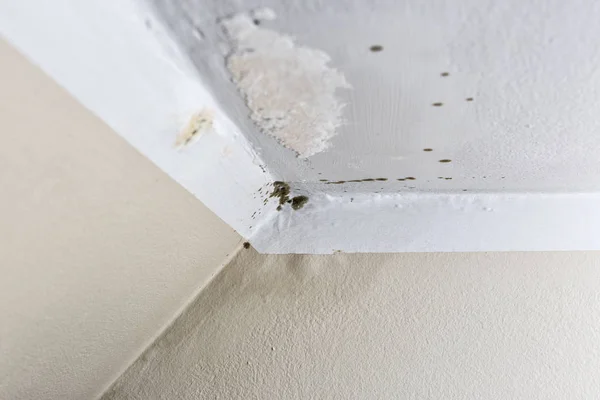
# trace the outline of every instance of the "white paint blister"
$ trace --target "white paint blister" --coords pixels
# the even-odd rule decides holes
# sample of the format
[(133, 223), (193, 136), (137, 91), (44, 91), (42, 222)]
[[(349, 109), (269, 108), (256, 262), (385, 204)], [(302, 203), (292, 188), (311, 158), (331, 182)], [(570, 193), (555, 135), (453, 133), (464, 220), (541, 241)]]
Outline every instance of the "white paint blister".
[[(251, 118), (263, 132), (275, 137), (281, 144), (293, 150), (301, 157), (309, 157), (326, 149), (330, 140), (336, 133), (336, 128), (342, 124), (341, 115), (343, 105), (335, 96), (336, 89), (350, 87), (343, 74), (328, 66), (330, 59), (328, 55), (322, 51), (295, 45), (291, 37), (256, 25), (248, 14), (239, 14), (223, 21), (223, 25), (232, 45), (233, 49), (227, 59), (227, 66), (239, 90), (245, 97), (246, 102), (251, 111)], [(268, 15), (272, 20), (274, 13), (263, 9), (258, 15)]]

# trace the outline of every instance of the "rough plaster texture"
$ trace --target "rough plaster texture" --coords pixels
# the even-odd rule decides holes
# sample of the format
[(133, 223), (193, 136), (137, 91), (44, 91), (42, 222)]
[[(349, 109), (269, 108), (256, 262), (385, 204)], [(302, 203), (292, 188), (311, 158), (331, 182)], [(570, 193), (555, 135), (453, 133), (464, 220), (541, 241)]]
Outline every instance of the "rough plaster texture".
[(243, 95), (248, 106), (252, 111), (251, 118), (263, 132), (274, 137), (284, 146), (293, 150), (301, 157), (306, 158), (325, 150), (341, 123), (341, 115), (343, 106), (335, 96), (336, 88), (348, 88), (344, 75), (326, 65), (330, 60), (328, 55), (321, 51), (295, 45), (292, 38), (258, 26), (265, 21), (272, 21), (276, 15), (269, 9), (260, 9), (252, 15), (241, 13), (223, 20), (223, 26), (232, 44), (233, 50), (227, 58), (227, 66), (238, 88)]
[(211, 277), (240, 240), (238, 235), (209, 211), (197, 200), (127, 144), (104, 124), (15, 51), (0, 41), (0, 129), (2, 141), (0, 154), (0, 399), (91, 399), (100, 395)]
[(509, 399), (593, 399), (600, 393), (600, 294), (600, 253), (530, 253), (378, 254), (318, 256), (260, 256), (252, 250), (243, 250), (211, 283), (166, 333), (142, 355), (105, 395), (103, 400), (146, 399), (474, 399), (500, 400)]

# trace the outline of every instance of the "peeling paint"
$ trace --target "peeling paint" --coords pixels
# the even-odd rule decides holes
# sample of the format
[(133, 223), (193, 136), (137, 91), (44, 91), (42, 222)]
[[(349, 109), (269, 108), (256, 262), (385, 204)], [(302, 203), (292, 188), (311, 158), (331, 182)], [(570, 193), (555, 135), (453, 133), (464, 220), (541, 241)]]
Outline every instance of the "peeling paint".
[(175, 144), (177, 147), (181, 147), (189, 145), (194, 142), (204, 133), (212, 129), (214, 116), (213, 110), (203, 109), (191, 117), (189, 122), (177, 137)]
[[(258, 26), (250, 15), (242, 13), (221, 21), (233, 50), (227, 57), (227, 66), (238, 89), (244, 96), (247, 105), (251, 111), (250, 117), (263, 132), (275, 138), (284, 146), (295, 151), (299, 157), (306, 158), (323, 151), (329, 146), (330, 139), (336, 135), (336, 129), (343, 122), (341, 117), (343, 105), (335, 96), (336, 88), (350, 88), (343, 74), (327, 65), (331, 58), (323, 51), (295, 45), (292, 37)], [(262, 9), (254, 14), (270, 20), (276, 16), (272, 10)]]

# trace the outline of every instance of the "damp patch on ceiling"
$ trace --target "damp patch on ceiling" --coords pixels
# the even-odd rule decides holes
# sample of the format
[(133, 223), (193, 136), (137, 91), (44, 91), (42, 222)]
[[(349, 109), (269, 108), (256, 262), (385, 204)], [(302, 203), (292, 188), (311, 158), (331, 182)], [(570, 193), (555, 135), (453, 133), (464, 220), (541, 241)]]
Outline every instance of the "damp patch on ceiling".
[(178, 135), (176, 139), (175, 145), (180, 148), (192, 144), (204, 133), (212, 129), (214, 116), (214, 111), (207, 109), (203, 109), (192, 116), (184, 128)]
[(231, 50), (226, 59), (226, 64), (238, 89), (245, 99), (247, 105), (251, 111), (251, 118), (261, 131), (275, 138), (284, 146), (295, 151), (299, 157), (306, 158), (323, 151), (329, 146), (330, 139), (336, 135), (336, 130), (342, 123), (342, 110), (344, 105), (335, 97), (336, 89), (350, 87), (342, 73), (329, 66), (330, 58), (324, 51), (296, 45), (290, 36), (262, 27), (258, 16), (268, 15), (270, 20), (276, 16), (272, 10), (264, 9), (250, 15), (242, 13), (222, 21), (223, 28), (230, 42)]

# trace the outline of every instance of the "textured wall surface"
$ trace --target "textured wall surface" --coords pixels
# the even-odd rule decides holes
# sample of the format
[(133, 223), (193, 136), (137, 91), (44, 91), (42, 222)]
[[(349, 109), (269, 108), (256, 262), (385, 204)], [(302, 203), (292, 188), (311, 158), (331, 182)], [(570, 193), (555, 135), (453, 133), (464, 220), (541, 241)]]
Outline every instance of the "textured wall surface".
[(148, 344), (211, 276), (240, 240), (239, 236), (188, 193), (138, 153), (52, 81), (5, 44), (0, 41), (0, 138), (0, 317), (0, 399), (91, 399), (100, 394)]
[(463, 399), (596, 399), (600, 391), (600, 293), (600, 253), (517, 253), (439, 254), (296, 256), (262, 256), (245, 249), (217, 276), (179, 320), (119, 379), (103, 399)]

